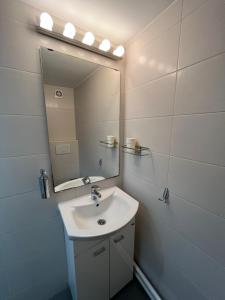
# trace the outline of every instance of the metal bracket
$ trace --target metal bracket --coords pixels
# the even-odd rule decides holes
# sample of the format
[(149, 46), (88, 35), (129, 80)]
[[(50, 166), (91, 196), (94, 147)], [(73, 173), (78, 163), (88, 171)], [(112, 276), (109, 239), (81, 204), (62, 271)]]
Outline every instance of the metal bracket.
[(169, 190), (167, 187), (164, 189), (163, 196), (162, 198), (158, 198), (158, 200), (164, 202), (166, 204), (168, 204), (169, 196)]

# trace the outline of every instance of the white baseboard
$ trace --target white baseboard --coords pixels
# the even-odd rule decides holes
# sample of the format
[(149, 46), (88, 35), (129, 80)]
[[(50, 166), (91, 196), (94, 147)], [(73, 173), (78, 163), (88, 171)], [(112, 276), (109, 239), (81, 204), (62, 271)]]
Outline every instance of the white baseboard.
[(134, 274), (137, 279), (142, 286), (145, 291), (151, 300), (162, 300), (162, 299), (159, 295), (155, 289), (149, 281), (136, 263), (134, 263)]

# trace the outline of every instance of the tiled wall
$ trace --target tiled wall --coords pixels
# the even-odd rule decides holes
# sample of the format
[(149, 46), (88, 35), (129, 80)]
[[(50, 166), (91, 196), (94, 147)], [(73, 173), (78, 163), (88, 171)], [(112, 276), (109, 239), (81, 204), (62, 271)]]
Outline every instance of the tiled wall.
[[(81, 177), (89, 175), (95, 176), (112, 177), (118, 175), (119, 167), (119, 148), (108, 148), (101, 144), (100, 141), (106, 141), (107, 135), (113, 135), (119, 143), (119, 124), (120, 92), (120, 72), (107, 68), (99, 68), (90, 76), (79, 85), (75, 90), (76, 122), (77, 134), (79, 142), (80, 164)], [(102, 162), (100, 166), (99, 164), (100, 158)]]
[[(152, 155), (140, 158), (125, 153), (124, 162), (123, 188), (141, 201), (137, 221), (136, 244), (136, 260), (165, 299), (225, 299), (225, 293), (225, 175), (225, 2), (221, 0), (177, 0), (142, 32), (137, 35), (128, 46), (127, 55), (125, 99), (125, 137), (136, 137), (140, 143), (151, 148)], [(167, 185), (170, 190), (170, 201), (168, 207), (158, 200)]]
[[(77, 134), (76, 130), (75, 105), (74, 88), (62, 87), (45, 84), (44, 87), (44, 91), (46, 106), (46, 111), (48, 126), (49, 150), (51, 158), (51, 164), (54, 180), (54, 186), (63, 183), (72, 179), (80, 177), (79, 160), (79, 148)], [(69, 149), (68, 153), (61, 154), (57, 153), (57, 147), (63, 145), (69, 145), (70, 149)], [(63, 94), (63, 98), (59, 99), (55, 97), (55, 92), (56, 88), (62, 90)]]
[[(58, 292), (65, 288), (67, 281), (63, 231), (62, 223), (57, 210), (56, 202), (71, 198), (87, 191), (86, 187), (56, 194), (50, 200), (40, 200), (38, 185), (39, 168), (45, 168), (49, 170), (49, 161), (47, 135), (47, 127), (45, 115), (43, 91), (41, 82), (39, 50), (40, 46), (49, 47), (68, 54), (86, 58), (97, 63), (120, 68), (119, 64), (112, 61), (40, 35), (36, 33), (32, 24), (36, 24), (38, 12), (18, 1), (6, 0), (0, 0), (0, 127), (0, 214), (0, 300), (17, 300), (21, 299), (46, 300)], [(100, 184), (106, 186), (120, 183), (119, 178), (106, 181)]]

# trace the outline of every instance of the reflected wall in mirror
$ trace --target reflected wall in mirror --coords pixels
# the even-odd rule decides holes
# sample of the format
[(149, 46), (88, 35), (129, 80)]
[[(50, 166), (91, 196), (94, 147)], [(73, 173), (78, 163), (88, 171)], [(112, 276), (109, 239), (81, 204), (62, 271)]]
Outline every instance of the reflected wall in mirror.
[(56, 192), (94, 182), (119, 175), (119, 129), (120, 99), (120, 72), (88, 61), (45, 48), (41, 48), (42, 74), (46, 109), (49, 143), (49, 147), (55, 192)]

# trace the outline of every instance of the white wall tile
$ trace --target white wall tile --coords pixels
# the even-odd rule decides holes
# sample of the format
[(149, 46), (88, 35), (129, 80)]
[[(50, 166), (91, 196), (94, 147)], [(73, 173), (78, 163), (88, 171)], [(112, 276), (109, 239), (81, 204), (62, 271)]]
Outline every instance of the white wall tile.
[(158, 152), (166, 154), (169, 154), (170, 148), (170, 135), (172, 123), (171, 117), (160, 117), (158, 118), (154, 118), (134, 119), (126, 120), (125, 122), (124, 137), (132, 137), (136, 138), (139, 143), (144, 146), (150, 147), (153, 152)]
[(179, 68), (187, 66), (222, 52), (225, 51), (225, 17), (224, 0), (213, 0), (208, 1), (198, 9), (184, 19), (182, 23), (181, 32), (181, 39), (179, 57)]
[(188, 241), (181, 237), (177, 236), (176, 232), (171, 230), (167, 227), (161, 231), (163, 231), (162, 237), (162, 241), (164, 245), (164, 248), (168, 255), (165, 260), (165, 264), (170, 263), (175, 264), (182, 274), (192, 282), (199, 289), (206, 299), (222, 299), (225, 292), (224, 281), (225, 271), (224, 267), (218, 264), (212, 259), (203, 252), (197, 247)]
[(184, 17), (189, 14), (193, 12), (193, 11), (197, 9), (208, 0), (183, 0), (183, 4), (182, 17)]
[(165, 74), (170, 73), (176, 70), (177, 62), (178, 49), (179, 33), (179, 23), (165, 32), (158, 38), (140, 50), (133, 49), (131, 45), (127, 54), (126, 84), (127, 89), (133, 88), (146, 83)]
[(225, 187), (224, 183), (225, 177), (225, 168), (207, 164), (194, 162), (188, 160), (171, 157), (170, 161), (169, 172), (169, 186), (172, 192), (179, 196), (200, 206), (216, 214), (225, 216), (225, 203), (224, 199), (225, 191)]
[(178, 23), (181, 17), (182, 0), (175, 0), (153, 20), (150, 24), (145, 27), (143, 31), (142, 31), (136, 35), (129, 41), (128, 45), (130, 44), (135, 45), (140, 49), (154, 39), (161, 36), (159, 35), (163, 34), (163, 32), (168, 30), (171, 27), (177, 23)]
[(178, 116), (174, 117), (173, 125), (172, 144), (172, 155), (199, 161), (225, 166), (225, 130), (224, 132), (225, 124), (225, 113), (220, 113), (216, 114), (212, 113), (213, 114), (199, 114), (182, 116)]
[[(157, 218), (163, 222), (164, 222), (170, 227), (184, 235), (184, 236), (210, 256), (217, 260), (218, 264), (225, 266), (225, 241), (223, 237), (225, 228), (225, 219), (214, 214), (197, 206), (202, 203), (195, 200), (199, 196), (200, 192), (194, 189), (193, 183), (199, 173), (197, 174), (191, 174), (194, 178), (191, 187), (191, 182), (189, 188), (193, 187), (193, 191), (191, 195), (185, 195), (187, 200), (185, 200), (177, 196), (170, 192), (169, 205), (165, 205), (157, 200), (160, 197), (159, 190), (154, 186), (158, 183), (153, 180), (150, 184), (143, 178), (142, 172), (133, 172), (131, 166), (129, 169), (125, 167), (125, 180), (127, 190), (132, 193), (138, 193), (134, 197), (139, 197), (141, 204), (145, 210), (150, 212), (150, 217), (154, 219)], [(184, 182), (180, 185), (184, 187), (187, 180), (182, 173), (179, 173)], [(213, 201), (211, 195), (207, 195), (207, 191), (205, 191), (206, 197), (210, 198), (211, 202), (215, 205), (214, 196)], [(221, 201), (221, 207), (225, 213), (225, 205), (222, 200)], [(132, 179), (131, 187), (126, 182)], [(195, 192), (194, 199), (190, 198)], [(180, 168), (185, 168), (185, 165), (181, 165)], [(189, 201), (198, 203), (195, 205)], [(166, 173), (165, 168), (161, 170)], [(173, 191), (173, 186), (169, 186)], [(134, 192), (134, 190), (138, 189), (138, 192)], [(205, 195), (200, 195), (201, 199)], [(212, 186), (207, 190), (212, 189)], [(221, 199), (223, 199), (222, 194)], [(201, 188), (200, 183), (199, 186)]]
[[(42, 201), (40, 198), (40, 194), (39, 190), (28, 193), (17, 195), (0, 199), (0, 235), (8, 233), (14, 233), (18, 231), (26, 230), (34, 224), (43, 224), (50, 219), (58, 218), (58, 214), (56, 206), (56, 202), (51, 199)], [(9, 222), (9, 220), (13, 220), (13, 222)]]
[(10, 290), (9, 283), (6, 276), (6, 270), (1, 268), (0, 271), (0, 279), (1, 277), (0, 284), (0, 289), (1, 291), (0, 296), (0, 300), (5, 300), (9, 299), (10, 294)]
[(1, 0), (0, 3), (0, 13), (1, 17), (5, 17), (10, 18), (13, 20), (21, 22), (25, 24), (29, 24), (32, 25), (37, 24), (39, 13), (38, 15), (38, 10), (31, 6), (29, 6), (21, 1), (9, 0)]
[[(172, 14), (176, 23), (175, 6), (178, 10), (179, 3), (175, 2), (141, 33), (134, 38), (128, 46), (127, 57), (124, 137), (135, 137), (153, 150), (152, 157), (138, 158), (128, 154), (124, 155), (123, 188), (141, 202), (136, 222), (136, 261), (165, 299), (223, 299), (225, 294), (223, 279), (225, 275), (224, 265), (225, 261), (224, 227), (225, 205), (224, 199), (225, 189), (225, 141), (224, 86), (225, 74), (224, 57), (225, 45), (224, 0), (183, 0), (179, 69), (193, 65), (178, 72), (175, 103), (171, 100), (174, 83), (166, 76), (154, 81), (154, 79), (165, 75), (166, 69), (162, 64), (159, 70), (155, 70), (163, 60), (164, 48), (166, 58), (175, 62), (177, 58), (175, 33), (172, 39), (171, 30), (177, 27), (177, 38), (179, 38), (179, 23), (170, 27)], [(170, 190), (170, 205), (165, 205), (157, 199), (162, 196), (163, 188), (168, 185)], [(171, 70), (176, 76), (177, 66), (174, 62)], [(169, 172), (167, 168), (166, 158), (169, 158)], [(214, 58), (206, 59), (217, 54), (222, 54)], [(171, 155), (160, 155), (154, 152), (159, 152)], [(167, 118), (165, 114), (177, 116)], [(157, 52), (156, 59), (152, 56)]]
[(40, 172), (39, 170), (42, 168), (49, 170), (49, 160), (47, 155), (38, 155), (34, 156), (21, 157), (7, 158), (0, 158), (0, 169), (2, 173), (0, 184), (0, 198), (7, 196), (15, 195), (21, 193), (23, 193), (38, 189), (38, 179)]
[(146, 181), (148, 181), (155, 185), (159, 187), (163, 187), (167, 186), (167, 178), (168, 168), (169, 156), (165, 155), (163, 155), (152, 152), (151, 155), (147, 156), (140, 157), (131, 155), (127, 153), (128, 154), (124, 154), (124, 176), (126, 176), (130, 173), (139, 177)]
[(126, 95), (125, 112), (124, 118), (127, 119), (149, 117), (153, 116), (168, 115), (172, 115), (175, 89), (176, 74), (175, 73), (151, 82), (148, 85), (133, 89), (127, 91)]
[(12, 116), (6, 115), (0, 115), (0, 134), (2, 142), (0, 145), (0, 157), (16, 156), (36, 154), (48, 154), (47, 140), (46, 127), (45, 121), (42, 117), (36, 116), (22, 116), (16, 115)]
[[(149, 219), (149, 216), (144, 212), (148, 212), (143, 208), (141, 218), (139, 219), (142, 223), (141, 228), (143, 228), (142, 239), (143, 243), (142, 248), (147, 242), (146, 236), (150, 238), (149, 246), (151, 247), (151, 251), (145, 252), (145, 258), (142, 262), (142, 264), (145, 268), (149, 267), (148, 272), (151, 273), (151, 267), (147, 263), (147, 258), (153, 254), (152, 260), (156, 260), (158, 263), (158, 272), (159, 280), (164, 281), (164, 272), (167, 277), (167, 268), (171, 268), (172, 265), (177, 271), (179, 273), (194, 285), (200, 292), (192, 299), (199, 299), (197, 296), (203, 295), (200, 299), (218, 299), (222, 299), (225, 291), (223, 281), (225, 269), (218, 264), (206, 254), (188, 240), (183, 237), (176, 231), (172, 230), (160, 219), (156, 218), (153, 211), (151, 215), (153, 219)], [(173, 293), (180, 292), (174, 285)], [(194, 294), (197, 293), (192, 285), (192, 290)], [(215, 281), (215, 285), (211, 283)], [(170, 284), (171, 287), (172, 282)]]
[(25, 72), (7, 68), (0, 68), (0, 88), (1, 92), (0, 107), (0, 114), (13, 114), (36, 115), (44, 115), (44, 101), (43, 92), (40, 75), (32, 73)]
[[(166, 246), (166, 242), (168, 242), (168, 238), (172, 239), (173, 236), (163, 223), (165, 233), (160, 232), (159, 228), (154, 226), (154, 223), (147, 219), (143, 208), (138, 218), (139, 223), (136, 220), (136, 230), (137, 234), (136, 241), (140, 239), (139, 250), (143, 250), (142, 255), (137, 255), (141, 258), (138, 262), (146, 274), (149, 274), (151, 281), (165, 299), (182, 300), (196, 299), (200, 300), (207, 299), (201, 292), (197, 285), (192, 282), (192, 279), (184, 275), (182, 271), (176, 265), (173, 260), (167, 257), (170, 253)], [(168, 235), (165, 244), (162, 240), (164, 234)], [(144, 251), (147, 246), (152, 251)], [(169, 243), (174, 243), (175, 241), (169, 240)], [(179, 235), (177, 237), (179, 240)]]
[[(214, 297), (219, 300), (225, 292), (223, 281), (225, 271), (224, 267), (219, 264), (187, 239), (178, 233), (177, 228), (173, 231), (164, 218), (164, 214), (159, 215), (156, 210), (156, 205), (166, 212), (168, 208), (151, 195), (151, 186), (146, 182), (140, 180), (137, 174), (135, 177), (130, 174), (130, 178), (124, 178), (125, 190), (129, 191), (135, 197), (135, 193), (140, 195), (141, 205), (139, 209), (139, 216), (136, 222), (140, 228), (136, 237), (138, 251), (137, 257), (140, 258), (140, 264), (144, 271), (150, 276), (153, 271), (158, 275), (158, 283), (160, 287), (162, 282), (166, 282), (169, 287), (173, 286), (172, 282), (168, 283), (168, 279), (163, 278), (167, 275), (167, 269), (173, 267), (183, 276), (195, 286), (199, 288), (199, 295), (203, 294), (202, 299), (209, 299)], [(172, 293), (179, 293), (179, 289), (174, 286), (171, 290)], [(192, 290), (193, 294), (197, 293), (192, 285)], [(215, 285), (210, 284), (215, 280)]]
[[(23, 262), (19, 263), (15, 266), (9, 268), (7, 273), (10, 274), (10, 286), (12, 291), (12, 295), (13, 299), (20, 299), (21, 294), (23, 294), (23, 299), (27, 299), (28, 295), (31, 294), (31, 290), (35, 291), (35, 286), (40, 285), (39, 289), (45, 289), (45, 297), (46, 295), (46, 282), (51, 282), (50, 278), (54, 278), (54, 281), (58, 277), (62, 278), (58, 283), (60, 288), (65, 287), (66, 285), (65, 276), (66, 278), (66, 266), (65, 262), (61, 263), (60, 255), (55, 254), (50, 256), (49, 257), (49, 253), (44, 253), (31, 259), (27, 259), (26, 263)], [(60, 291), (57, 288), (56, 291)]]
[(225, 83), (225, 54), (220, 55), (192, 66), (184, 69), (178, 72), (178, 79), (176, 91), (175, 114), (182, 114), (199, 113), (210, 112), (225, 111)]
[[(60, 218), (54, 219), (48, 218), (50, 219), (43, 222), (31, 222), (30, 225), (25, 228), (18, 228), (17, 232), (2, 235), (1, 239), (4, 245), (0, 253), (2, 261), (2, 265), (6, 268), (15, 268), (22, 263), (26, 264), (26, 262), (35, 259), (39, 254), (55, 252), (54, 253), (56, 257), (60, 254), (58, 253), (65, 254), (65, 247), (57, 247), (57, 245), (64, 245), (64, 236), (62, 224)], [(51, 234), (51, 238), (49, 240), (49, 234)], [(63, 260), (66, 260), (66, 257), (63, 257)], [(48, 227), (48, 231), (44, 230)]]
[[(75, 116), (74, 111), (67, 110), (54, 108), (47, 108), (48, 129), (49, 140), (54, 141), (74, 140), (76, 139), (75, 120)], [(58, 121), (61, 120), (61, 122)]]
[(170, 196), (170, 203), (167, 210), (164, 210), (166, 216), (166, 220), (170, 226), (176, 229), (187, 237), (207, 254), (217, 260), (217, 262), (225, 267), (225, 241), (224, 237), (225, 227), (225, 220), (223, 217), (219, 218), (215, 215), (206, 211), (195, 205), (178, 197), (171, 193)]
[[(57, 201), (74, 198), (74, 195), (79, 195), (90, 192), (87, 187), (52, 196), (49, 200), (41, 200), (38, 186), (39, 168), (46, 168), (50, 176), (51, 182), (51, 175), (48, 155), (38, 155), (18, 157), (20, 155), (43, 152), (47, 154), (47, 137), (43, 93), (41, 83), (39, 50), (41, 46), (50, 48), (95, 62), (99, 64), (122, 70), (123, 63), (115, 61), (52, 39), (36, 33), (35, 26), (39, 12), (20, 1), (8, 0), (0, 0), (0, 88), (1, 92), (0, 109), (1, 118), (8, 121), (1, 123), (0, 135), (4, 134), (4, 139), (0, 143), (3, 155), (15, 155), (15, 157), (5, 158), (0, 158), (0, 171), (1, 175), (0, 188), (0, 206), (1, 242), (7, 235), (7, 246), (0, 242), (0, 300), (7, 300), (34, 299), (32, 300), (49, 299), (62, 290), (67, 287), (66, 260), (63, 235), (63, 225), (60, 217), (55, 209)], [(108, 187), (113, 185), (120, 184), (120, 177), (100, 183), (101, 187)], [(19, 115), (42, 116), (42, 124), (37, 122), (38, 117), (30, 117), (31, 122), (25, 122), (23, 116), (3, 116), (4, 114), (13, 115)], [(28, 239), (32, 233), (32, 239)], [(56, 223), (50, 221), (54, 219)]]
[(1, 17), (0, 22), (0, 41), (1, 39), (0, 50), (1, 54), (0, 59), (0, 66), (5, 67), (10, 67), (15, 68), (20, 70), (24, 70), (32, 72), (40, 73), (40, 69), (39, 48), (39, 44), (38, 33), (34, 32), (33, 28), (28, 29), (25, 24), (14, 22), (3, 17)]

